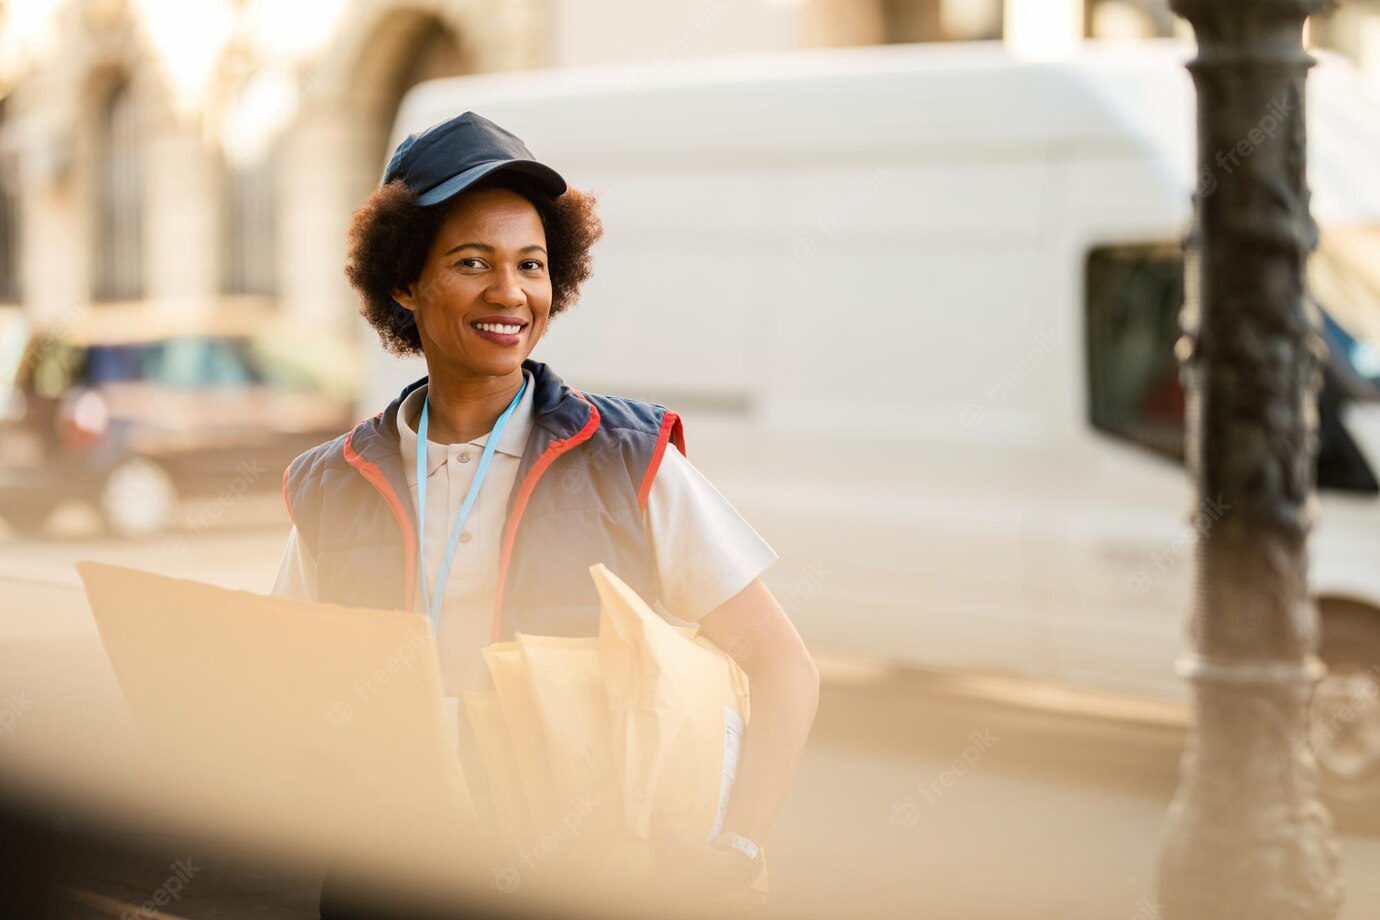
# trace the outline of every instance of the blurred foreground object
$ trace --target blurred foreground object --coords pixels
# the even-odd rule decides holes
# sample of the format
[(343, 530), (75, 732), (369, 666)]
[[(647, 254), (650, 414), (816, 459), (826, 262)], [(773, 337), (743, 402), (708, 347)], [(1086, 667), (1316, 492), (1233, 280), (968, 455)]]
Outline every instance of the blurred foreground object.
[[(1310, 700), (1321, 674), (1317, 611), (1308, 593), (1307, 539), (1314, 511), (1314, 458), (1317, 451), (1317, 405), (1323, 350), (1317, 315), (1305, 295), (1305, 266), (1317, 242), (1305, 178), (1304, 85), (1310, 59), (1301, 44), (1303, 21), (1327, 0), (1174, 0), (1174, 9), (1193, 23), (1200, 55), (1189, 66), (1198, 90), (1198, 166), (1217, 180), (1196, 194), (1196, 218), (1189, 242), (1182, 356), (1189, 382), (1188, 455), (1200, 499), (1221, 505), (1224, 515), (1199, 533), (1191, 648), (1180, 668), (1192, 685), (1197, 713), (1160, 857), (1158, 893), (1166, 920), (1221, 918), (1332, 919), (1341, 907), (1338, 853), (1329, 813), (1319, 799), (1315, 761), (1307, 743)], [(1225, 151), (1238, 155), (1228, 170), (1221, 167)]]
[(417, 823), (409, 835), (435, 823), (438, 809), (456, 819), (473, 811), (447, 726), (428, 622), (417, 614), (348, 608), (269, 597), (92, 562), (78, 564), (106, 652), (157, 771), (172, 770), (196, 782), (168, 787), (168, 795), (186, 794), (229, 810), (237, 821), (261, 822), (293, 834), (317, 827), (358, 839), (365, 828), (378, 835), (384, 826)]

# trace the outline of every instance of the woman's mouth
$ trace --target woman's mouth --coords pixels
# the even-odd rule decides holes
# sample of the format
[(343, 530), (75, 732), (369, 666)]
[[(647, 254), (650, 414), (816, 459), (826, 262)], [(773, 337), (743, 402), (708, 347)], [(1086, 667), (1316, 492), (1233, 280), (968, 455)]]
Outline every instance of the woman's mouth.
[(526, 323), (473, 322), (469, 325), (477, 331), (480, 336), (496, 344), (503, 345), (517, 345), (521, 340), (522, 334), (526, 327)]

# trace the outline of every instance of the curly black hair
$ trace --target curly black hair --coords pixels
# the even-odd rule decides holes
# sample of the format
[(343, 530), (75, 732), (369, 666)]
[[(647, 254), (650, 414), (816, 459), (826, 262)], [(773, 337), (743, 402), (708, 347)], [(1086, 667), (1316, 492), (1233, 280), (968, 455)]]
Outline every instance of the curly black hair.
[[(391, 293), (415, 282), (420, 275), (434, 238), (453, 200), (425, 207), (399, 178), (377, 188), (352, 217), (345, 273), (360, 298), (359, 312), (377, 332), (386, 350), (398, 356), (422, 354), (422, 344), (413, 314), (395, 301)], [(521, 175), (500, 171), (486, 176), (466, 191), (500, 186), (515, 191), (533, 204), (545, 230), (553, 298), (550, 313), (552, 318), (577, 301), (580, 286), (592, 273), (591, 248), (604, 232), (595, 208), (596, 196), (570, 187), (555, 199), (543, 193)]]

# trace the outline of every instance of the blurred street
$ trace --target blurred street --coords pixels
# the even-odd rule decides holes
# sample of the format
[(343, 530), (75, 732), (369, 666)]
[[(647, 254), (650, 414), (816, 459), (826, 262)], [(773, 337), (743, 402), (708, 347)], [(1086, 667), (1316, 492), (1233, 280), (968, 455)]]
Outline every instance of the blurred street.
[[(779, 903), (799, 904), (800, 916), (1033, 917), (1065, 920), (1152, 917), (1150, 876), (1161, 822), (1172, 792), (1183, 731), (1159, 716), (1114, 721), (1062, 713), (1028, 704), (1051, 695), (1035, 686), (890, 672), (820, 655), (825, 681), (820, 712), (794, 788), (768, 842), (772, 885)], [(73, 520), (67, 536), (40, 542), (4, 541), (0, 553), (4, 603), (0, 618), (0, 700), (11, 694), (27, 702), (0, 747), (32, 740), (45, 733), (78, 733), (97, 751), (131, 726), (71, 564), (89, 557), (256, 591), (265, 590), (275, 572), (286, 528), (265, 524), (274, 512), (264, 505), (238, 509), (244, 519), (196, 532), (140, 542), (110, 541), (82, 535), (80, 520)], [(201, 858), (195, 844), (167, 841), (156, 848), (143, 841), (154, 852), (138, 865), (102, 865), (102, 871), (69, 883), (92, 894), (93, 918), (103, 896), (140, 904), (165, 880), (174, 857), (191, 858), (202, 871), (167, 910), (177, 917), (315, 917), (315, 881), (219, 857)], [(1372, 918), (1380, 901), (1380, 840), (1352, 828), (1343, 838), (1348, 919)]]

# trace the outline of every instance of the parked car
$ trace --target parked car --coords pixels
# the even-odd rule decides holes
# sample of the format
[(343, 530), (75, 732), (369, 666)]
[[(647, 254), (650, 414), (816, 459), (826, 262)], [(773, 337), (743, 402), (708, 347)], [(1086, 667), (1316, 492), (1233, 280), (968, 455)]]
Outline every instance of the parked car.
[[(1278, 108), (1265, 109), (1214, 171), (1199, 175), (1194, 158), (1194, 99), (1184, 43), (1090, 44), (1064, 60), (1023, 61), (998, 44), (834, 49), (697, 62), (469, 76), (420, 84), (405, 98), (392, 140), (470, 108), (512, 129), (577, 187), (598, 192), (607, 228), (580, 305), (558, 319), (535, 353), (583, 389), (659, 399), (684, 415), (688, 451), (781, 554), (768, 579), (810, 645), (936, 669), (999, 672), (1095, 691), (1183, 702), (1187, 690), (1175, 671), (1192, 598), (1192, 532), (1231, 512), (1207, 496), (1199, 508), (1184, 469), (1183, 399), (1173, 353), (1183, 286), (1182, 248), (1195, 188), (1205, 196), (1252, 151), (1252, 133), (1279, 130)], [(1346, 62), (1326, 55), (1308, 77), (1309, 177), (1322, 239), (1312, 279), (1332, 350), (1322, 408), (1319, 521), (1312, 542), (1311, 590), (1321, 608), (1329, 676), (1319, 692), (1315, 748), (1333, 792), (1380, 796), (1380, 399), (1380, 106)], [(372, 347), (371, 405), (420, 372)]]
[(112, 533), (127, 536), (151, 534), (180, 525), (174, 516), (179, 500), (280, 489), (282, 468), (301, 450), (346, 431), (354, 419), (352, 395), (325, 390), (306, 364), (292, 359), (292, 347), (265, 315), (250, 313), (174, 320), (141, 310), (96, 306), (74, 318), (32, 331), (14, 359), (13, 383), (0, 402), (0, 517), (22, 535), (40, 531), (56, 506), (74, 499), (92, 504)]

